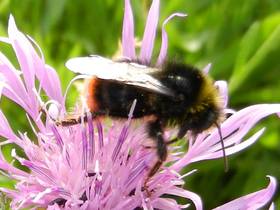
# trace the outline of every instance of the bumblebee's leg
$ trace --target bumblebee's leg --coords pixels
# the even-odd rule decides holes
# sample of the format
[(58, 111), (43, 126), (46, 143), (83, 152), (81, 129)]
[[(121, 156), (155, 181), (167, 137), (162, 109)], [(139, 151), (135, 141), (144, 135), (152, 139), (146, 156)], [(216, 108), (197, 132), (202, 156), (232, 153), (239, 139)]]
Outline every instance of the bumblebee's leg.
[(152, 168), (149, 173), (148, 176), (151, 177), (156, 173), (164, 161), (166, 160), (167, 156), (167, 146), (164, 140), (163, 135), (163, 124), (160, 120), (156, 120), (156, 121), (150, 123), (148, 128), (149, 136), (156, 141), (157, 154), (159, 159)]
[(158, 160), (157, 161), (153, 166), (149, 172), (147, 177), (144, 183), (144, 187), (147, 192), (147, 194), (150, 194), (147, 188), (147, 183), (152, 176), (158, 171), (163, 163), (167, 158), (167, 146), (164, 140), (163, 135), (163, 126), (164, 128), (162, 121), (158, 120), (151, 122), (148, 125), (148, 132), (150, 137), (156, 141), (157, 149)]
[(56, 125), (59, 126), (69, 126), (81, 123), (82, 119), (85, 121), (87, 120), (87, 118), (84, 114), (81, 116), (73, 116), (65, 118), (66, 119), (56, 121)]
[(165, 143), (168, 145), (174, 143), (180, 139), (184, 137), (189, 129), (189, 126), (187, 124), (183, 124), (180, 128), (178, 132), (176, 137)]
[[(81, 123), (82, 121), (87, 122), (87, 117), (86, 113), (81, 114), (83, 115), (77, 116), (73, 116), (66, 118), (62, 120), (56, 121), (56, 125), (61, 126), (59, 125), (64, 126), (69, 126)], [(103, 111), (99, 111), (97, 112), (91, 112), (92, 118), (96, 118), (97, 116), (101, 116), (105, 114), (107, 112)]]

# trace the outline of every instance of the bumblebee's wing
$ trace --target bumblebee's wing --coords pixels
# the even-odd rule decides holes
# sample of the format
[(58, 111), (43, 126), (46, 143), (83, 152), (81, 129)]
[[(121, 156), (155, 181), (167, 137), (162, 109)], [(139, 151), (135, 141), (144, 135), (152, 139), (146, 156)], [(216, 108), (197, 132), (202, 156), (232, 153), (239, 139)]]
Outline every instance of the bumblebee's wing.
[(158, 72), (160, 70), (156, 68), (152, 68), (142, 65), (134, 63), (120, 62), (115, 62), (109, 59), (95, 55), (90, 57), (79, 57), (70, 59), (66, 63), (66, 67), (72, 71), (78, 73), (91, 76), (95, 76), (101, 79), (117, 81), (122, 83), (140, 87), (147, 90), (159, 93), (166, 95), (173, 96), (173, 94), (171, 90), (163, 85), (162, 83), (149, 74)]

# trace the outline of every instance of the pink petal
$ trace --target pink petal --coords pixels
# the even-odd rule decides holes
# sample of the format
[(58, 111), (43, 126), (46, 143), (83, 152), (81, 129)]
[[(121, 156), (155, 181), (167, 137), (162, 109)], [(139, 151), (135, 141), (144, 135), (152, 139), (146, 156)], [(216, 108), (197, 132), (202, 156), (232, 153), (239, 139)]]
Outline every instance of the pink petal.
[(11, 177), (16, 178), (28, 177), (29, 175), (29, 174), (19, 169), (18, 169), (7, 162), (6, 161), (2, 155), (1, 153), (0, 162), (0, 166), (1, 170), (4, 170), (8, 172), (11, 176)]
[(121, 202), (115, 206), (115, 209), (117, 210), (130, 209), (134, 209), (138, 207), (139, 207), (140, 203), (139, 202), (140, 199), (138, 200), (130, 198), (127, 199), (123, 202)]
[(37, 65), (36, 73), (35, 71), (36, 76), (40, 82), (40, 84), (48, 97), (53, 100), (57, 101), (60, 105), (64, 106), (63, 101), (64, 101), (63, 97), (62, 92), (60, 81), (57, 73), (51, 66), (45, 65), (41, 62), (43, 61), (38, 58), (33, 62), (39, 62), (35, 65)]
[[(35, 75), (38, 77), (40, 84), (50, 98), (55, 100), (61, 103), (63, 99), (60, 83), (59, 79), (57, 74), (51, 67), (45, 66), (44, 60), (38, 56), (35, 50), (32, 45), (29, 41), (26, 36), (19, 31), (18, 30), (15, 24), (14, 18), (10, 15), (8, 31), (9, 37), (18, 59), (24, 79), (28, 94), (29, 94), (29, 98), (25, 98), (25, 100), (28, 100), (28, 103), (31, 109), (38, 110), (37, 105), (35, 102), (37, 99), (34, 94), (35, 84)], [(38, 48), (41, 53), (41, 50), (37, 44), (33, 40), (33, 42)]]
[(31, 54), (30, 49), (31, 51), (32, 47), (25, 36), (17, 29), (13, 16), (10, 15), (9, 20), (8, 32), (9, 38), (14, 49), (20, 66), (23, 73), (23, 76), (26, 84), (25, 84), (27, 89), (30, 94), (35, 85), (35, 68)]
[(0, 42), (5, 42), (3, 43), (11, 44), (11, 43), (9, 39), (10, 38), (4, 37), (0, 37)]
[(181, 210), (181, 209), (175, 200), (166, 198), (158, 198), (153, 201), (153, 207), (157, 209), (164, 210)]
[(126, 57), (131, 58), (132, 60), (136, 58), (135, 52), (134, 33), (134, 25), (133, 14), (130, 2), (130, 0), (125, 0), (124, 18), (123, 20), (122, 39), (123, 56)]
[(227, 82), (225, 81), (216, 81), (215, 84), (216, 87), (217, 85), (220, 94), (219, 94), (222, 100), (223, 104), (223, 108), (226, 108), (228, 103), (228, 89)]
[[(242, 139), (253, 126), (262, 119), (267, 116), (273, 114), (278, 113), (280, 110), (280, 104), (260, 104), (258, 105), (253, 105), (243, 109), (235, 113), (222, 123), (221, 127), (222, 129), (223, 135), (226, 136), (230, 134), (237, 129), (239, 129), (239, 131), (235, 133), (236, 141), (236, 143), (240, 142)], [(218, 134), (217, 132), (213, 132), (211, 137), (213, 138), (217, 138), (218, 140)]]
[(29, 96), (28, 95), (25, 87), (21, 80), (20, 76), (20, 72), (16, 70), (6, 57), (1, 53), (0, 54), (0, 75), (1, 89), (1, 93), (13, 101), (18, 104), (24, 109), (32, 115), (33, 111), (29, 108), (28, 103)]
[(140, 55), (140, 60), (145, 64), (149, 64), (151, 59), (153, 49), (154, 45), (155, 35), (156, 37), (156, 32), (159, 16), (159, 9), (160, 1), (158, 0), (153, 0), (151, 7), (149, 11), (147, 19), (144, 33), (143, 37), (141, 50)]
[(48, 206), (47, 210), (61, 210), (61, 208), (56, 204), (55, 204), (51, 206)]
[[(261, 130), (254, 134), (254, 135), (238, 144), (237, 144), (225, 149), (226, 156), (228, 156), (234, 154), (243, 150), (247, 148), (256, 142), (263, 133), (265, 129), (261, 129)], [(221, 149), (221, 145), (217, 145), (217, 148), (213, 151), (209, 150), (207, 154), (203, 155), (203, 154), (195, 156), (195, 158), (190, 157), (189, 160), (190, 163), (195, 162), (201, 161), (202, 160), (206, 160), (215, 159), (223, 157), (223, 154)]]
[(57, 73), (51, 66), (47, 65), (44, 63), (44, 59), (42, 51), (39, 45), (30, 37), (28, 37), (37, 48), (41, 54), (41, 58), (38, 56), (34, 48), (31, 49), (32, 55), (35, 63), (36, 69), (35, 74), (38, 79), (40, 82), (40, 84), (46, 93), (49, 98), (58, 102), (62, 105), (63, 105), (63, 98), (61, 86), (59, 78)]
[[(235, 113), (222, 123), (221, 126), (222, 135), (224, 136), (224, 142), (227, 149), (228, 154), (232, 154), (246, 148), (257, 140), (263, 131), (261, 130), (246, 141), (240, 143), (245, 136), (255, 124), (263, 118), (269, 115), (280, 112), (280, 104), (262, 104), (258, 105), (254, 105), (243, 109)], [(217, 129), (214, 129), (208, 137), (206, 133), (199, 134), (192, 146), (190, 145), (188, 152), (178, 161), (171, 166), (171, 168), (177, 171), (183, 167), (191, 162), (207, 159), (222, 157), (221, 145)]]
[(210, 63), (206, 65), (202, 70), (203, 73), (207, 75), (209, 72), (212, 66), (212, 64)]
[(0, 109), (0, 136), (1, 136), (7, 139), (11, 139), (12, 141), (17, 142), (18, 140), (18, 138), (14, 133), (10, 126), (8, 121), (7, 120), (5, 116)]
[(162, 27), (162, 41), (160, 53), (158, 57), (157, 64), (157, 66), (161, 66), (163, 63), (165, 59), (167, 54), (168, 42), (168, 38), (167, 34), (165, 30), (165, 26), (168, 22), (168, 21), (177, 16), (180, 17), (185, 17), (188, 15), (181, 13), (175, 13), (171, 15), (168, 18), (164, 20)]
[(5, 83), (6, 83), (11, 87), (12, 87), (15, 92), (23, 98), (28, 98), (28, 93), (27, 95), (26, 89), (20, 77), (20, 72), (15, 69), (14, 67), (6, 57), (0, 52), (0, 73), (2, 73), (5, 78)]
[(12, 87), (5, 82), (3, 82), (1, 83), (2, 89), (2, 94), (19, 105), (29, 114), (32, 116), (32, 115), (36, 113), (34, 113), (34, 109), (31, 109), (28, 104), (28, 101), (23, 98), (14, 91)]
[(272, 203), (269, 208), (269, 210), (274, 210), (275, 208), (275, 207), (274, 203)]
[(166, 194), (174, 195), (189, 199), (193, 202), (196, 208), (196, 210), (202, 210), (203, 208), (203, 206), (201, 198), (196, 194), (190, 191), (177, 187), (173, 187), (169, 189), (166, 192)]
[(274, 177), (268, 176), (270, 180), (270, 183), (267, 188), (258, 191), (244, 196), (225, 204), (214, 209), (212, 210), (234, 210), (238, 209), (247, 210), (252, 210), (259, 209), (264, 206), (270, 202), (276, 190), (277, 185), (277, 181)]

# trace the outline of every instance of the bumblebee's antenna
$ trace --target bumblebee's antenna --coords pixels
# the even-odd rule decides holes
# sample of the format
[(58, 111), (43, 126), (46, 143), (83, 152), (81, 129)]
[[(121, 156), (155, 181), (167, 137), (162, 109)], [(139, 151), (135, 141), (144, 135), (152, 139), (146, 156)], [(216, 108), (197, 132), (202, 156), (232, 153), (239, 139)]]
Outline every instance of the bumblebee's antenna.
[(223, 139), (220, 125), (216, 122), (213, 124), (215, 124), (218, 130), (219, 135), (220, 139), (220, 142), (222, 146), (223, 157), (224, 161), (224, 169), (226, 173), (228, 170), (228, 160), (226, 155), (224, 142)]

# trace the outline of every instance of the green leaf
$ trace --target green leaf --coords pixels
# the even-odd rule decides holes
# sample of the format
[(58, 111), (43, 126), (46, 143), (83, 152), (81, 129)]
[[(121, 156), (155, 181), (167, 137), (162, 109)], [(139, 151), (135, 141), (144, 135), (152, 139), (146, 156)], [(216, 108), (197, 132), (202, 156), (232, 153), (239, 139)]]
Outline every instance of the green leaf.
[(13, 189), (13, 187), (15, 183), (15, 181), (8, 178), (2, 175), (0, 175), (0, 187), (9, 188), (9, 189)]
[(43, 28), (43, 34), (47, 34), (52, 26), (56, 24), (60, 18), (64, 10), (65, 6), (65, 0), (58, 0), (60, 1), (54, 0), (50, 0), (46, 1), (45, 9), (45, 13), (44, 13), (42, 26)]
[(268, 71), (279, 66), (280, 42), (280, 13), (277, 13), (260, 22), (255, 22), (250, 28), (244, 36), (242, 41), (240, 45), (240, 51), (237, 57), (236, 62), (235, 68), (230, 80), (229, 84), (230, 92), (232, 93), (236, 91), (250, 78), (250, 82), (255, 81), (259, 78), (261, 79)]

